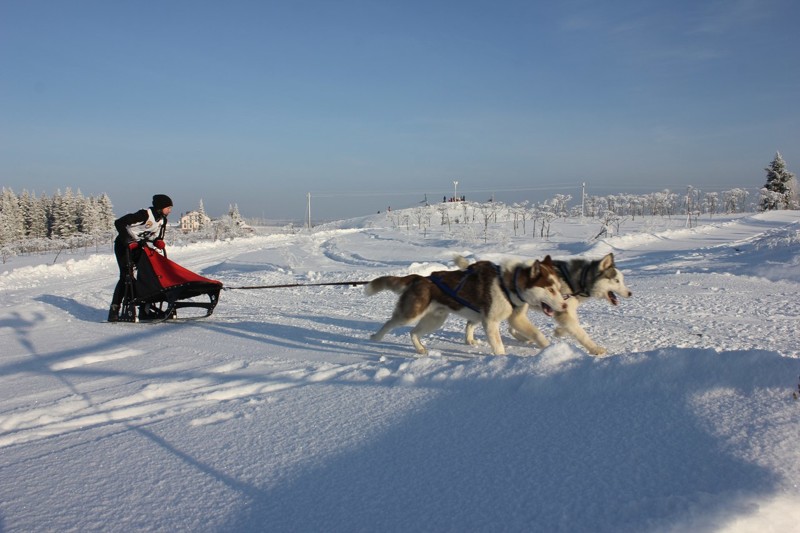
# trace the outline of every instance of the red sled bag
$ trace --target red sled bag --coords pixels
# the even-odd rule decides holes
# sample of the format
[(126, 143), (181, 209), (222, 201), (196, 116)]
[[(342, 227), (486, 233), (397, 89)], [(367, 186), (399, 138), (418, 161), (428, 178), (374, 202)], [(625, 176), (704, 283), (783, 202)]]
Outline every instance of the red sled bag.
[[(164, 320), (177, 318), (177, 309), (194, 307), (205, 310), (205, 317), (210, 316), (217, 304), (223, 284), (218, 281), (203, 277), (183, 267), (166, 257), (165, 251), (158, 251), (147, 246), (139, 246), (138, 249), (129, 250), (129, 270), (125, 296), (123, 300), (120, 321), (137, 322), (141, 320)], [(210, 301), (196, 301), (191, 299), (204, 296)]]

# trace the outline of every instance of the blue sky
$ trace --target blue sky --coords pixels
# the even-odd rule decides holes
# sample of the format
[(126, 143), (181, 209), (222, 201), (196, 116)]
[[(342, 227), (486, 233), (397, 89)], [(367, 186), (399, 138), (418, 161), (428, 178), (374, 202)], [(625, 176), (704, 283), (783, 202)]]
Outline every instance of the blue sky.
[(800, 175), (800, 4), (792, 0), (676, 1), (347, 1), (84, 1), (0, 0), (0, 185), (47, 195), (68, 187), (88, 195), (109, 193), (118, 215), (146, 206), (154, 192), (171, 195), (179, 212), (194, 209), (202, 199), (209, 214), (219, 215), (235, 202), (244, 216), (303, 219), (310, 191), (314, 218), (341, 218), (415, 204), (425, 196), (434, 201), (453, 193), (453, 180), (459, 180), (458, 193), (475, 200), (538, 201), (560, 192), (578, 197), (582, 181), (593, 194), (685, 189), (688, 184), (707, 191), (763, 186), (766, 167), (779, 149), (790, 170)]

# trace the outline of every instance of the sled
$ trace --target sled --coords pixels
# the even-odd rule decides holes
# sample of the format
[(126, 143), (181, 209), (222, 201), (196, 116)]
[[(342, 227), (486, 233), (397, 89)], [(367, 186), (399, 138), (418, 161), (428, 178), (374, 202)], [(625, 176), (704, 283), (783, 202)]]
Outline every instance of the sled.
[[(178, 319), (177, 309), (194, 308), (204, 310), (205, 314), (181, 318), (202, 318), (210, 316), (217, 304), (223, 284), (218, 281), (203, 277), (181, 266), (167, 258), (165, 250), (159, 251), (145, 244), (132, 242), (127, 252), (128, 260), (125, 293), (121, 307), (119, 321), (124, 322), (160, 322)], [(209, 301), (203, 301), (203, 296), (207, 297)]]

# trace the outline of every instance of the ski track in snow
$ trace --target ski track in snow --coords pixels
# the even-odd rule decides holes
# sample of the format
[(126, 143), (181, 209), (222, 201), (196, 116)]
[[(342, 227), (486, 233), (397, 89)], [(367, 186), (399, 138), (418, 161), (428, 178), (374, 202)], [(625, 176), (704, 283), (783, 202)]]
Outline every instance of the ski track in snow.
[(698, 228), (628, 233), (589, 244), (574, 236), (594, 231), (566, 223), (553, 241), (513, 238), (505, 253), (490, 243), (376, 227), (376, 218), (363, 228), (326, 227), (313, 232), (190, 245), (170, 251), (174, 260), (229, 287), (300, 282), (336, 282), (448, 268), (455, 253), (482, 259), (579, 255), (596, 256), (613, 251), (635, 295), (615, 307), (605, 302), (587, 302), (579, 312), (588, 333), (609, 349), (608, 357), (591, 358), (571, 342), (553, 339), (553, 321), (533, 311), (530, 318), (555, 344), (541, 351), (502, 332), (510, 357), (492, 357), (487, 343), (465, 346), (463, 319), (450, 317), (442, 329), (424, 339), (431, 355), (417, 358), (404, 327), (375, 344), (367, 339), (391, 313), (396, 295), (364, 296), (362, 287), (305, 287), (276, 290), (225, 290), (212, 318), (195, 322), (153, 325), (101, 323), (117, 274), (113, 256), (100, 254), (56, 264), (23, 266), (0, 273), (0, 341), (6, 346), (0, 364), (0, 530), (254, 530), (270, 523), (270, 530), (538, 530), (571, 531), (791, 530), (800, 518), (800, 409), (790, 396), (800, 374), (798, 273), (799, 214), (795, 212), (710, 221)]

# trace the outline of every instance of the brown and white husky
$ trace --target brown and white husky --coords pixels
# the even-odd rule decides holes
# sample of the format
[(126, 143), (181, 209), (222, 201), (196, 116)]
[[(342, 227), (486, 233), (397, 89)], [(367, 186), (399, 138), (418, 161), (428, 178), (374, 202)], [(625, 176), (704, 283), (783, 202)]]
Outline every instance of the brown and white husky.
[[(546, 338), (531, 324), (526, 315), (529, 306), (540, 308), (547, 315), (566, 311), (567, 304), (562, 295), (561, 281), (549, 255), (542, 261), (498, 265), (487, 261), (480, 261), (458, 270), (432, 272), (428, 277), (415, 274), (403, 276), (383, 276), (370, 281), (365, 288), (365, 294), (371, 295), (384, 290), (390, 290), (400, 295), (391, 318), (370, 339), (379, 342), (391, 329), (416, 323), (410, 334), (417, 353), (426, 355), (427, 351), (419, 336), (430, 333), (441, 327), (450, 313), (458, 314), (474, 324), (482, 323), (494, 355), (505, 355), (505, 348), (500, 336), (499, 324), (506, 319), (517, 335), (542, 347), (549, 345)], [(465, 340), (470, 344), (475, 343), (470, 329)]]

